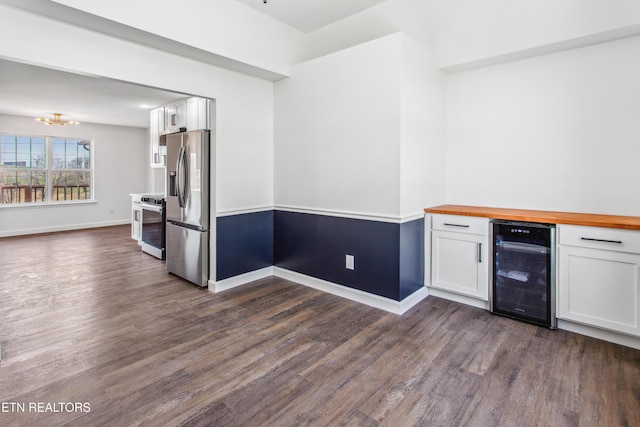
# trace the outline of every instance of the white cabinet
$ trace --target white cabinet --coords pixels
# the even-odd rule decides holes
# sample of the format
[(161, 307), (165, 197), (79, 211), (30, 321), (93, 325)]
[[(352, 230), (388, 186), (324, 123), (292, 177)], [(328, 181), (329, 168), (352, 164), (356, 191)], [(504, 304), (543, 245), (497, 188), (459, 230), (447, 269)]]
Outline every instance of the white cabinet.
[(156, 168), (166, 167), (166, 147), (161, 144), (161, 135), (178, 132), (182, 129), (189, 131), (203, 129), (211, 129), (212, 115), (211, 100), (204, 98), (193, 97), (159, 107), (150, 111), (150, 137), (151, 167)]
[(160, 146), (160, 136), (165, 130), (165, 113), (164, 107), (160, 107), (150, 111), (150, 139), (151, 167), (157, 168), (165, 166), (165, 157), (166, 153), (165, 148)]
[(187, 128), (187, 100), (182, 100), (174, 103), (165, 105), (164, 108), (164, 117), (165, 133), (170, 133), (179, 132), (181, 128)]
[(205, 98), (200, 98), (194, 97), (187, 100), (187, 130), (211, 129), (210, 124), (209, 100)]
[(131, 222), (131, 235), (132, 239), (137, 240), (139, 245), (141, 243), (141, 237), (142, 217), (141, 196), (139, 195), (132, 195)]
[(486, 301), (488, 300), (488, 265), (489, 261), (488, 240), (489, 222), (488, 218), (445, 215), (432, 215), (431, 220), (431, 287), (472, 297)]
[(627, 230), (566, 225), (558, 225), (558, 318), (633, 335), (640, 336), (640, 232)]

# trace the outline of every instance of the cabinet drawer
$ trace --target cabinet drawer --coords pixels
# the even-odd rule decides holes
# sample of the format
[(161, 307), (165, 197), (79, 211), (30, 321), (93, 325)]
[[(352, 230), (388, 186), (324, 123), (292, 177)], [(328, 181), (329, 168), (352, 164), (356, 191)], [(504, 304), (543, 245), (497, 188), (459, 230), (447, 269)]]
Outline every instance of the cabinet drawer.
[(595, 227), (590, 227), (567, 225), (560, 225), (557, 226), (558, 238), (558, 243), (561, 245), (600, 249), (622, 252), (633, 253), (640, 253), (640, 231)]
[(432, 229), (437, 230), (450, 231), (471, 234), (488, 235), (488, 225), (489, 219), (481, 217), (462, 216), (456, 215), (442, 215), (438, 214), (436, 215), (432, 215)]

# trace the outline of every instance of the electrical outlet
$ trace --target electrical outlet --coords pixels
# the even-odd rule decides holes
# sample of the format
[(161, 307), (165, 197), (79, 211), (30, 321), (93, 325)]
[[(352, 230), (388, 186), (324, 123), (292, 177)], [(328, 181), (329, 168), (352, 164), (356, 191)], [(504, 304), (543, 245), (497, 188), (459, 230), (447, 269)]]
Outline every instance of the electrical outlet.
[(348, 255), (347, 253), (346, 258), (346, 269), (353, 270), (355, 270), (355, 259), (353, 255)]

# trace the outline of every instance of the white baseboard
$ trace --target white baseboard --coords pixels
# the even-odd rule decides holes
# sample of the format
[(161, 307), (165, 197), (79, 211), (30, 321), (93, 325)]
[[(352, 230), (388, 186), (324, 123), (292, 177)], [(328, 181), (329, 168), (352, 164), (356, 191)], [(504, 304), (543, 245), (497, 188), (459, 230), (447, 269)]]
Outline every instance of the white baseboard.
[(428, 289), (424, 287), (420, 289), (401, 301), (394, 300), (344, 286), (312, 277), (288, 270), (277, 267), (267, 267), (262, 269), (253, 271), (216, 282), (210, 280), (208, 284), (208, 289), (213, 292), (220, 292), (252, 282), (267, 277), (274, 276), (288, 280), (319, 290), (370, 306), (400, 315), (404, 313), (429, 295)]
[(274, 275), (283, 279), (290, 280), (303, 285), (335, 295), (370, 306), (400, 315), (404, 313), (428, 296), (428, 290), (424, 287), (415, 292), (408, 297), (401, 301), (394, 300), (323, 280), (288, 270), (277, 267), (274, 267)]
[(629, 347), (637, 349), (640, 349), (640, 338), (593, 327), (559, 319), (558, 320), (558, 329), (564, 330), (576, 333), (598, 339)]
[(490, 310), (489, 302), (471, 297), (445, 291), (431, 287), (429, 290), (429, 295), (457, 302), (486, 310)]
[(253, 271), (219, 281), (213, 281), (209, 280), (208, 285), (208, 290), (215, 292), (220, 292), (240, 286), (248, 283), (268, 277), (273, 276), (273, 267), (272, 266)]
[[(640, 338), (624, 334), (598, 328), (569, 321), (558, 319), (557, 324), (558, 329), (576, 333), (594, 338), (637, 349), (640, 349)], [(488, 302), (469, 297), (432, 288), (428, 288), (430, 295), (442, 298), (483, 309), (488, 310), (490, 309)]]
[(5, 237), (16, 236), (45, 233), (76, 230), (82, 229), (95, 228), (131, 224), (131, 219), (122, 219), (124, 220), (119, 220), (99, 222), (92, 223), (72, 224), (26, 229), (11, 230), (5, 231), (0, 231), (0, 237)]

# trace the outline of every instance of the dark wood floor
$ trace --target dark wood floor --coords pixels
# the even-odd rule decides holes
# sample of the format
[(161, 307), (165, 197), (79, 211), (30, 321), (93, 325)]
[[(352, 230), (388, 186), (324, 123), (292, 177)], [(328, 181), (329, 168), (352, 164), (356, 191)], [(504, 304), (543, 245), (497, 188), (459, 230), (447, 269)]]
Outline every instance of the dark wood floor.
[[(73, 425), (83, 426), (176, 425), (201, 426), (381, 426), (640, 426), (640, 351), (562, 331), (550, 330), (494, 316), (484, 311), (430, 296), (402, 317), (276, 278), (266, 279), (215, 295), (165, 273), (163, 263), (143, 253), (129, 237), (128, 226), (0, 239), (0, 426)], [(85, 403), (84, 413), (60, 402)]]

